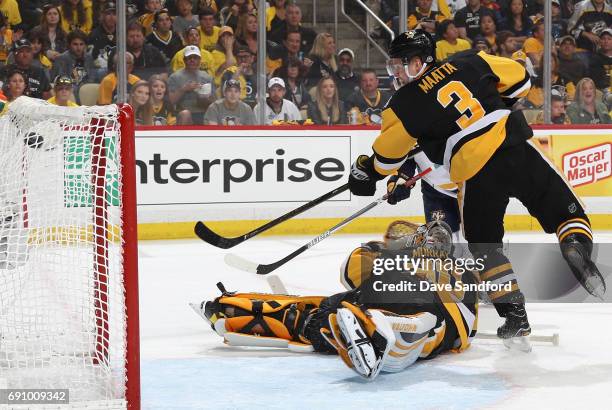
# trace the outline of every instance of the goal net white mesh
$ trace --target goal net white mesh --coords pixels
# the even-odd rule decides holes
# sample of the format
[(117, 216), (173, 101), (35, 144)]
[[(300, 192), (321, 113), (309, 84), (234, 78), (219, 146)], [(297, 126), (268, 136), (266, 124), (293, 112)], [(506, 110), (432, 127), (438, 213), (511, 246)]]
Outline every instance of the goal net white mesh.
[(28, 389), (53, 388), (69, 389), (69, 402), (103, 401), (112, 406), (124, 406), (126, 375), (126, 332), (125, 295), (122, 264), (120, 217), (121, 202), (120, 129), (117, 106), (67, 108), (50, 105), (40, 100), (22, 97), (10, 104), (6, 114), (0, 117), (0, 388)]

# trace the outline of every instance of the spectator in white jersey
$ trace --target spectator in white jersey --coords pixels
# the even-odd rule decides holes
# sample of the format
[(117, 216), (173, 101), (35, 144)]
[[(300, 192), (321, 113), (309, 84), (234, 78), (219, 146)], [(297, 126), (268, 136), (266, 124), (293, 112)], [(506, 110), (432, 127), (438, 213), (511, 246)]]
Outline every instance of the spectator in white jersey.
[[(301, 120), (300, 112), (294, 103), (284, 98), (286, 91), (286, 86), (284, 80), (278, 77), (272, 77), (268, 83), (268, 97), (266, 100), (264, 123), (266, 125), (271, 125), (276, 121), (281, 121), (288, 122)], [(259, 105), (256, 105), (254, 109), (256, 120), (258, 124), (262, 123), (259, 117)]]

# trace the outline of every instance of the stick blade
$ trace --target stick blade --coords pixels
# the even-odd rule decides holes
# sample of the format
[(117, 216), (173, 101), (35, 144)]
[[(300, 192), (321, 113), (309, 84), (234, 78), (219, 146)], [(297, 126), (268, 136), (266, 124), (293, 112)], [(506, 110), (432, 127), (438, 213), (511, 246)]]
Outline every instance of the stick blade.
[(222, 237), (213, 231), (209, 228), (202, 222), (198, 221), (194, 227), (194, 231), (197, 236), (204, 241), (214, 246), (224, 249), (228, 249), (233, 247), (241, 242), (242, 237), (234, 238), (226, 238)]
[(229, 253), (224, 256), (224, 261), (227, 265), (246, 272), (257, 274), (258, 272), (258, 264), (251, 261), (245, 259), (235, 254)]
[(266, 277), (267, 282), (270, 287), (271, 288), (273, 293), (278, 294), (288, 294), (288, 292), (284, 284), (281, 280), (277, 275), (271, 275)]

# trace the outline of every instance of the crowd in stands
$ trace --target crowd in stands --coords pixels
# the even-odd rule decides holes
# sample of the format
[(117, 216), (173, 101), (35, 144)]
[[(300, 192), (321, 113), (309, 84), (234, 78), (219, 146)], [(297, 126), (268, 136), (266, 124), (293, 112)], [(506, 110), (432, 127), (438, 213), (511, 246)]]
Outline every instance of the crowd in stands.
[[(298, 123), (327, 125), (346, 124), (380, 124), (382, 110), (392, 93), (386, 86), (383, 67), (356, 69), (356, 53), (347, 47), (338, 50), (335, 37), (325, 32), (317, 32), (303, 23), (299, 1), (269, 0), (265, 11), (267, 35), (266, 54), (266, 103), (264, 119), (259, 118), (256, 62), (259, 50), (257, 9), (254, 0), (128, 0), (126, 39), (129, 101), (135, 109), (138, 125), (208, 124), (213, 125), (236, 125)], [(548, 33), (544, 27), (544, 0), (408, 0), (408, 29), (423, 28), (435, 38), (437, 60), (444, 60), (461, 51), (473, 49), (513, 59), (524, 65), (532, 77), (532, 88), (528, 96), (517, 102), (515, 109), (522, 109), (531, 123), (543, 122), (543, 54), (546, 35), (552, 36), (552, 122), (559, 124), (611, 124), (612, 7), (607, 0), (551, 0), (553, 28)], [(2, 87), (0, 98), (9, 102), (22, 95), (43, 99), (57, 105), (108, 104), (116, 101), (117, 82), (116, 27), (116, 3), (108, 0), (0, 0), (0, 80)], [(400, 30), (398, 0), (366, 0), (392, 31)], [(386, 30), (376, 26), (373, 34), (383, 44), (389, 40)]]

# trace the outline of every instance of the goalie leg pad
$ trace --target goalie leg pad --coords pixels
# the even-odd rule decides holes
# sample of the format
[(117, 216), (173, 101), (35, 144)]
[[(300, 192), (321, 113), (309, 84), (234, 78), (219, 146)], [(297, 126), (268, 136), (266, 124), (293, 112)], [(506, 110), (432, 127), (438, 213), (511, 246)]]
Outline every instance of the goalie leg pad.
[[(203, 315), (211, 324), (214, 331), (228, 341), (227, 334), (232, 333), (231, 339), (247, 341), (247, 345), (256, 345), (251, 338), (242, 338), (234, 335), (238, 334), (266, 338), (274, 338), (292, 342), (309, 343), (301, 334), (300, 330), (311, 311), (316, 310), (323, 297), (301, 297), (295, 296), (249, 293), (239, 294), (225, 293), (220, 297), (212, 301), (202, 301)], [(264, 346), (271, 347), (272, 342), (268, 340), (262, 342)], [(287, 342), (282, 342), (283, 346), (272, 346), (273, 347), (286, 347)]]
[(401, 315), (378, 309), (369, 309), (364, 312), (358, 307), (347, 302), (343, 302), (337, 313), (330, 315), (330, 325), (338, 351), (346, 364), (364, 378), (372, 381), (381, 371), (394, 372), (401, 371), (415, 362), (425, 349), (431, 350), (431, 345), (439, 343), (444, 333), (444, 327), (435, 331), (437, 320), (433, 314), (426, 312), (410, 315)]

